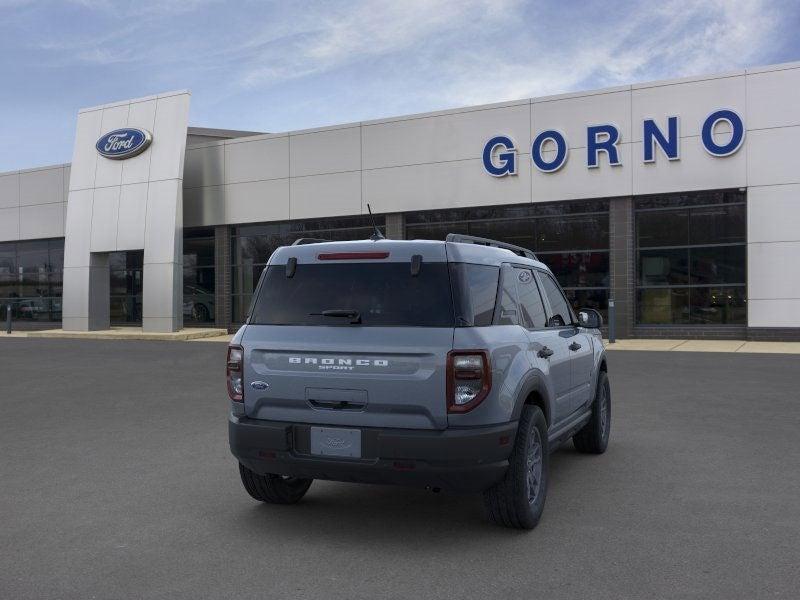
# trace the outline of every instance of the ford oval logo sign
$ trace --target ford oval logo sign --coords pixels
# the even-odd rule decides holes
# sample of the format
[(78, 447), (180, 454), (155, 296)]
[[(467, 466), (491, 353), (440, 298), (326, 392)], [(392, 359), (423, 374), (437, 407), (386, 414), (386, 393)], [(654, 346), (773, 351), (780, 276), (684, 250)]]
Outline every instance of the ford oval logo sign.
[(152, 141), (152, 135), (148, 131), (135, 128), (125, 128), (112, 131), (104, 135), (97, 141), (96, 146), (97, 151), (104, 157), (117, 160), (126, 159), (137, 155), (146, 150)]

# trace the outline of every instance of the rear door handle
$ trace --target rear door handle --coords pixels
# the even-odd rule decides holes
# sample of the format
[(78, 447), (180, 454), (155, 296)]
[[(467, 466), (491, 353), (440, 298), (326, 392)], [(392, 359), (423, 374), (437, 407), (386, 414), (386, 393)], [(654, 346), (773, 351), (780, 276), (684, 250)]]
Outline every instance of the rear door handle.
[(545, 346), (543, 348), (538, 351), (537, 355), (541, 358), (548, 358), (554, 354), (554, 351)]
[(571, 351), (575, 351), (579, 350), (582, 346), (578, 343), (576, 342), (572, 342), (574, 343), (570, 344), (569, 348)]

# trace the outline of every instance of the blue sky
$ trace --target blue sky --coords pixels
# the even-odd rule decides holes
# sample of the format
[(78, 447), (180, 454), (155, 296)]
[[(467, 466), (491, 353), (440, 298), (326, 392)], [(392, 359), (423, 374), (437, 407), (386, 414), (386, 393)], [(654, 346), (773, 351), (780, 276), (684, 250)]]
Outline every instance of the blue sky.
[(191, 125), (274, 132), (651, 80), (731, 70), (748, 66), (800, 60), (800, 1), (708, 0), (628, 2), (552, 0), (533, 2), (514, 0), (350, 0), (346, 2), (166, 0), (113, 1), (109, 0), (44, 1), (0, 0), (0, 172), (70, 161), (78, 108), (175, 89), (192, 90)]

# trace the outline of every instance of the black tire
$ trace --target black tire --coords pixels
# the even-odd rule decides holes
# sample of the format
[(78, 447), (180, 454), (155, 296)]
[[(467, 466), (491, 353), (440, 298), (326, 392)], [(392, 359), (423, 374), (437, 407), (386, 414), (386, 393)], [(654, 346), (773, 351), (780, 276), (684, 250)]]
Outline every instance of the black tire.
[(590, 454), (601, 454), (605, 452), (609, 441), (611, 422), (611, 398), (609, 381), (606, 373), (601, 371), (599, 375), (596, 393), (592, 406), (592, 414), (587, 424), (573, 436), (573, 443), (578, 452)]
[[(509, 463), (509, 468), (503, 480), (483, 493), (485, 509), (489, 519), (496, 524), (510, 528), (533, 529), (538, 523), (544, 509), (548, 483), (549, 459), (547, 432), (547, 423), (540, 408), (528, 404), (523, 410)], [(537, 456), (539, 466), (538, 471), (535, 466)], [(531, 486), (535, 484), (535, 488), (531, 494)], [(528, 461), (531, 456), (534, 461)]]
[(208, 322), (210, 319), (210, 314), (209, 310), (205, 305), (199, 304), (195, 304), (192, 311), (193, 313), (193, 317), (196, 322)]
[(259, 475), (239, 463), (239, 470), (242, 483), (248, 494), (256, 500), (267, 503), (278, 504), (293, 504), (298, 502), (307, 492), (313, 480), (287, 477), (271, 474)]

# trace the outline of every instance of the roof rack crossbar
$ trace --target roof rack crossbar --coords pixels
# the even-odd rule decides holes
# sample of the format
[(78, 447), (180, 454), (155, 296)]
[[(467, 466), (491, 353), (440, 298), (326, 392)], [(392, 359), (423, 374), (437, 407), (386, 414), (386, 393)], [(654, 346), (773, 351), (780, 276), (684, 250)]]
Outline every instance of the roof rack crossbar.
[(306, 245), (308, 244), (325, 243), (332, 241), (330, 240), (318, 238), (299, 238), (293, 242), (291, 246)]
[(495, 247), (509, 250), (518, 255), (534, 260), (538, 260), (534, 252), (528, 249), (518, 246), (486, 238), (461, 234), (450, 233), (446, 237), (446, 242), (467, 243)]

